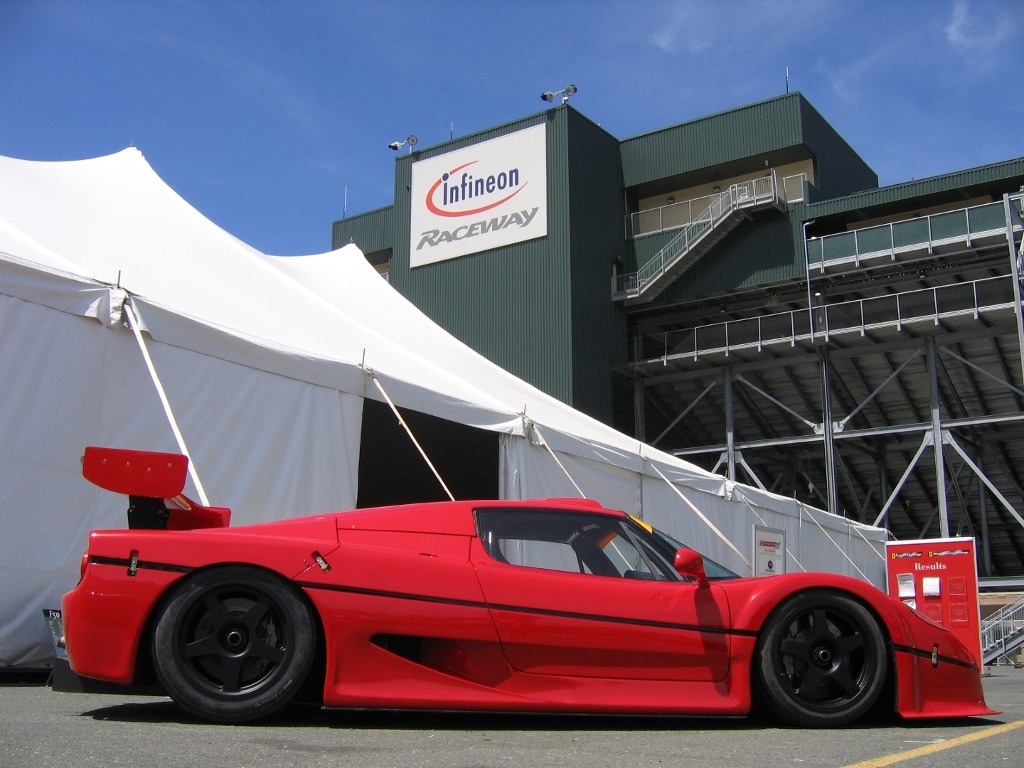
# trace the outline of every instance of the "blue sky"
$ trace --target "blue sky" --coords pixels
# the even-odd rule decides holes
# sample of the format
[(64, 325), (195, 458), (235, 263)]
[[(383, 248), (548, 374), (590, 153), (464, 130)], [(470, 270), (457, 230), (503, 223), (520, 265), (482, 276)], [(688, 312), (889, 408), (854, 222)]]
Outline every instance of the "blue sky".
[(395, 155), (386, 144), (415, 133), (422, 148), (538, 112), (547, 106), (538, 94), (576, 83), (572, 105), (620, 139), (785, 93), (788, 66), (790, 91), (801, 91), (876, 171), (885, 185), (1024, 156), (1024, 4), (1019, 0), (932, 0), (928, 2), (801, 0), (568, 0), (270, 1), (200, 0), (0, 0), (0, 155), (42, 160), (83, 159), (137, 146), (164, 180), (208, 218), (263, 252), (285, 255), (328, 250), (333, 219), (350, 215), (392, 203)]

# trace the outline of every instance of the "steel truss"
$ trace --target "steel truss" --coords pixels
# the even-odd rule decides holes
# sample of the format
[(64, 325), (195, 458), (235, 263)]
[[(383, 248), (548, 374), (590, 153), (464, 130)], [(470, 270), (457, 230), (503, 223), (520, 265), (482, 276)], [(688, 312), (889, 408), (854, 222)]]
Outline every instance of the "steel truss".
[[(921, 263), (898, 279), (847, 281), (841, 292), (815, 298), (772, 327), (789, 325), (793, 332), (770, 337), (761, 331), (769, 317), (759, 316), (757, 343), (735, 343), (738, 326), (714, 331), (725, 343), (716, 348), (701, 344), (701, 328), (665, 336), (663, 354), (633, 363), (636, 430), (638, 437), (655, 434), (650, 443), (736, 480), (804, 500), (835, 513), (888, 528), (895, 539), (970, 535), (979, 538), (982, 577), (1020, 577), (1024, 584), (1024, 440), (1024, 330), (1020, 280), (1024, 246), (1007, 195), (1007, 235), (1002, 247), (975, 252), (955, 265)], [(898, 307), (895, 317), (881, 318), (869, 308), (882, 300)], [(928, 291), (935, 299), (917, 315), (907, 307), (921, 306)], [(808, 270), (806, 296), (821, 281)]]

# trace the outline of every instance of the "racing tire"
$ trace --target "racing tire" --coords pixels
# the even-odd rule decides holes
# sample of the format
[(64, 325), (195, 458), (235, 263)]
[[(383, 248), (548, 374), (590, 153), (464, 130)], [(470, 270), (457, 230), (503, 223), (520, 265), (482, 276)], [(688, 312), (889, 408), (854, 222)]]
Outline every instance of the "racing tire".
[(876, 619), (866, 607), (852, 597), (827, 590), (812, 590), (786, 599), (770, 616), (761, 635), (755, 661), (760, 663), (755, 675), (764, 708), (789, 723), (813, 727), (838, 727), (854, 722), (871, 711), (885, 687), (889, 669), (888, 643)]
[(274, 574), (251, 566), (229, 565), (198, 572), (176, 585), (159, 611), (152, 639), (152, 655), (157, 676), (174, 702), (189, 714), (220, 723), (242, 723), (264, 718), (283, 710), (301, 690), (315, 657), (317, 631), (312, 609), (299, 591)]

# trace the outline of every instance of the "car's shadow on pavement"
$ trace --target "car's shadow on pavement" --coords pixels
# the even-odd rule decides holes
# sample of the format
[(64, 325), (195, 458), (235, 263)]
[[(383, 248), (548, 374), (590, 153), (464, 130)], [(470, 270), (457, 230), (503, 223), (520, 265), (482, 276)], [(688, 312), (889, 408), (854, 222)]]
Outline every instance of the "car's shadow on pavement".
[[(465, 730), (508, 731), (737, 731), (802, 730), (761, 716), (737, 717), (710, 717), (543, 714), (401, 710), (358, 710), (324, 709), (314, 705), (294, 705), (282, 714), (252, 723), (242, 724), (228, 727), (319, 728), (368, 730), (459, 731)], [(97, 720), (136, 723), (170, 723), (225, 727), (189, 715), (166, 698), (151, 701), (124, 703), (83, 712), (83, 716)], [(846, 728), (851, 729), (904, 728), (910, 730), (946, 726), (990, 726), (1004, 721), (991, 718), (965, 718), (945, 720), (905, 721), (893, 718), (869, 719)]]
[[(314, 705), (294, 705), (284, 713), (252, 723), (241, 724), (229, 727), (319, 728), (385, 730), (486, 730), (501, 731), (514, 730), (561, 731), (592, 730), (599, 731), (634, 730), (761, 729), (770, 725), (752, 718), (545, 714), (456, 712), (450, 711), (324, 709)], [(166, 723), (208, 725), (212, 727), (224, 727), (189, 715), (166, 698), (151, 701), (124, 703), (83, 712), (82, 716), (97, 720), (136, 723)]]

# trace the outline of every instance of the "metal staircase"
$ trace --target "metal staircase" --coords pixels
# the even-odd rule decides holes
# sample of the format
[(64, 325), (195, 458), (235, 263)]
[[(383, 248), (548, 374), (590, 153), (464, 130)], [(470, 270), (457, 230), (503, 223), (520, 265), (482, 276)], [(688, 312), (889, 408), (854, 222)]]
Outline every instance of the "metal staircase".
[(982, 652), (983, 664), (988, 665), (995, 663), (1000, 659), (1009, 656), (1024, 645), (1024, 596), (1012, 603), (1007, 605), (983, 621), (981, 625)]
[(619, 275), (613, 292), (613, 300), (624, 300), (626, 304), (644, 303), (652, 300), (718, 242), (747, 218), (751, 210), (781, 205), (773, 174), (765, 177), (735, 184), (719, 194), (712, 196), (709, 205), (636, 272)]

